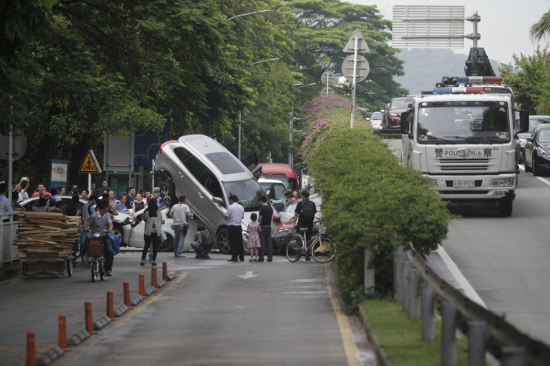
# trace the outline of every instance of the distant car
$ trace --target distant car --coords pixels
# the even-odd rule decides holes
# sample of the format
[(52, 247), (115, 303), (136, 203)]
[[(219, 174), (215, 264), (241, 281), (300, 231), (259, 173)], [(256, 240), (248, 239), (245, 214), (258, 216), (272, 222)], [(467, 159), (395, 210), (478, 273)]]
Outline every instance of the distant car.
[(530, 115), (529, 118), (529, 132), (519, 133), (518, 135), (519, 143), (519, 147), (518, 162), (523, 164), (525, 161), (525, 147), (527, 140), (527, 138), (531, 137), (533, 130), (538, 126), (542, 124), (546, 124), (550, 123), (550, 115)]
[(400, 128), (401, 114), (407, 110), (412, 102), (410, 99), (411, 98), (403, 97), (392, 99), (391, 103), (386, 107), (383, 115), (382, 124), (382, 128), (387, 129), (393, 129)]
[(381, 112), (373, 112), (370, 118), (370, 121), (371, 125), (374, 129), (378, 129), (382, 128), (382, 123), (383, 113)]
[(273, 208), (278, 212), (284, 211), (284, 206), (285, 196), (287, 191), (284, 184), (280, 181), (275, 179), (271, 179), (259, 178), (258, 182), (266, 194), (269, 201)]
[(550, 124), (543, 124), (536, 127), (533, 132), (531, 137), (528, 138), (525, 146), (525, 172), (532, 172), (533, 176), (540, 175), (540, 171), (546, 171), (550, 170)]
[[(245, 211), (245, 216), (241, 223), (243, 231), (243, 239), (246, 243), (247, 236), (245, 232), (252, 213), (260, 210), (259, 197), (265, 194), (251, 172), (240, 161), (218, 142), (204, 135), (185, 135), (176, 140), (168, 141), (162, 144), (154, 162), (153, 173), (160, 187), (162, 198), (166, 206), (170, 207), (176, 203), (178, 195), (185, 195), (190, 208), (216, 239), (216, 243), (221, 252), (225, 254), (231, 253), (231, 247), (228, 236), (228, 221), (225, 217), (229, 203), (229, 195), (236, 195)], [(273, 222), (273, 230), (277, 226)]]

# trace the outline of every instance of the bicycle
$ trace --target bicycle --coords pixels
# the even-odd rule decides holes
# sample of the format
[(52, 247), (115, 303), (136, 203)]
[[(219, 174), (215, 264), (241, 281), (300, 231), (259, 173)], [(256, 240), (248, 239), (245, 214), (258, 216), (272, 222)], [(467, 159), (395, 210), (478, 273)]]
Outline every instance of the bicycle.
[(92, 282), (95, 282), (98, 277), (102, 282), (104, 279), (106, 274), (105, 267), (105, 260), (103, 256), (104, 243), (106, 239), (106, 233), (94, 233), (92, 238), (88, 241), (88, 245), (87, 254), (91, 261), (91, 276)]
[(320, 230), (316, 235), (312, 237), (308, 245), (306, 246), (307, 241), (306, 236), (307, 228), (299, 228), (303, 235), (297, 234), (293, 234), (287, 246), (286, 251), (287, 259), (291, 262), (295, 262), (299, 260), (302, 255), (310, 251), (311, 256), (317, 263), (325, 263), (331, 261), (335, 255), (335, 244), (329, 236), (322, 234)]

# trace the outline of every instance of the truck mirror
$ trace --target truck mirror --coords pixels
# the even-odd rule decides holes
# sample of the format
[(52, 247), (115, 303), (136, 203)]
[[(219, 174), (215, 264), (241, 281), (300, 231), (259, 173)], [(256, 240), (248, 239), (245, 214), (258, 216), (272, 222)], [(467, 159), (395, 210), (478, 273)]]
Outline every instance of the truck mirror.
[(528, 132), (529, 132), (529, 114), (527, 110), (521, 110), (519, 111), (520, 115), (520, 120), (519, 133)]
[(400, 123), (401, 132), (404, 134), (408, 134), (410, 133), (409, 128), (409, 123), (408, 119), (409, 115), (409, 111), (404, 111), (406, 112), (402, 112), (401, 116)]

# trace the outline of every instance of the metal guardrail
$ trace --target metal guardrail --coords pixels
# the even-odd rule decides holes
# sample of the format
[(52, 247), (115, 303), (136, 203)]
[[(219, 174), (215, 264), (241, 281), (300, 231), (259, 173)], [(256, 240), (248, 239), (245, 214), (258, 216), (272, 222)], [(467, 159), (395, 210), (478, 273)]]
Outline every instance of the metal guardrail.
[(400, 129), (375, 129), (373, 133), (383, 139), (401, 139), (402, 135), (402, 133)]
[(441, 313), (441, 365), (456, 365), (456, 349), (455, 340), (457, 327), (468, 337), (468, 351), (469, 365), (485, 365), (485, 352), (490, 352), (503, 366), (550, 365), (550, 350), (549, 346), (526, 335), (509, 323), (503, 317), (491, 312), (467, 297), (458, 290), (442, 279), (428, 266), (423, 258), (412, 249), (403, 253), (403, 248), (399, 247), (394, 252), (394, 277), (395, 299), (403, 304), (403, 308), (410, 318), (422, 318), (422, 339), (427, 341), (435, 339), (435, 328), (434, 309), (436, 302)]
[[(15, 255), (19, 252), (16, 246), (12, 245), (16, 237), (17, 233), (17, 221), (13, 222), (3, 222), (0, 219), (0, 269), (4, 263), (11, 262), (15, 259)], [(13, 213), (2, 213), (0, 217), (8, 215), (13, 215)]]

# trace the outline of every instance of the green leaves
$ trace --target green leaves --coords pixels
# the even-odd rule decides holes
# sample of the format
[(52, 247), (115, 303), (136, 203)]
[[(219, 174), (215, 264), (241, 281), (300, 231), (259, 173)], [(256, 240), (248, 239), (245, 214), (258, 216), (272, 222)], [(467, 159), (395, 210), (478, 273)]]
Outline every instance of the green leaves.
[(307, 130), (304, 145), (311, 145), (303, 151), (308, 151), (307, 164), (310, 173), (314, 178), (316, 190), (323, 196), (323, 219), (338, 244), (338, 265), (340, 276), (340, 285), (346, 299), (362, 285), (362, 265), (363, 250), (368, 249), (373, 253), (373, 265), (377, 276), (381, 276), (376, 290), (382, 294), (391, 293), (391, 265), (393, 247), (411, 243), (420, 251), (427, 254), (432, 250), (446, 237), (450, 215), (446, 207), (419, 172), (402, 167), (385, 142), (374, 136), (369, 125), (359, 123), (357, 128), (349, 128), (349, 113), (345, 123), (340, 121), (343, 102), (335, 98), (322, 97), (313, 101), (312, 106), (304, 111), (304, 118), (314, 131), (325, 130), (309, 140), (311, 129)]

